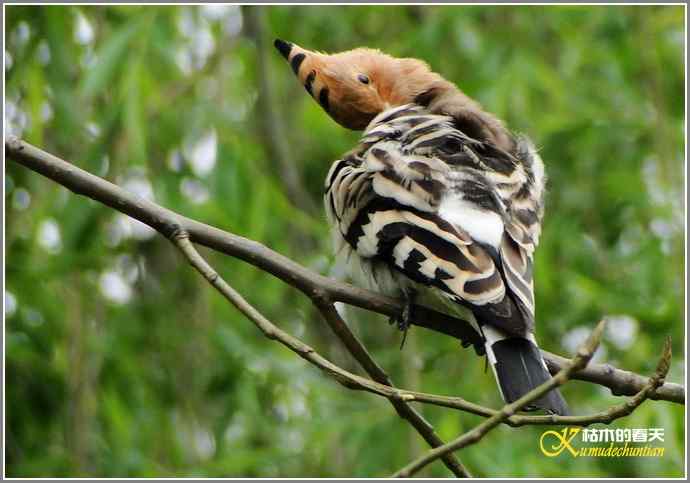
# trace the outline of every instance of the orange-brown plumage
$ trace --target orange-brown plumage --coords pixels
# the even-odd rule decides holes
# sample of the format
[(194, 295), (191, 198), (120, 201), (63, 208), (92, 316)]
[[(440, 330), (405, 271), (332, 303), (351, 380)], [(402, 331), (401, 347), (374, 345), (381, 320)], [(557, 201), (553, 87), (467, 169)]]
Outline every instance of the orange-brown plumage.
[[(500, 121), (420, 60), (392, 57), (376, 50), (361, 48), (331, 55), (313, 52), (280, 40), (275, 43), (309, 93), (337, 123), (351, 129), (366, 129), (357, 147), (334, 162), (326, 177), (324, 200), (338, 258), (355, 284), (407, 300), (399, 326), (405, 331), (410, 321), (411, 305), (416, 299), (472, 322), (480, 338), (476, 349), (486, 354), (505, 402), (513, 402), (550, 378), (534, 336), (533, 254), (540, 234), (545, 175), (543, 164), (532, 143), (524, 136), (513, 137)], [(568, 406), (558, 391), (551, 391), (527, 409), (542, 409), (555, 414), (569, 414)]]
[(374, 49), (360, 48), (334, 54), (309, 51), (297, 45), (276, 39), (275, 46), (292, 66), (301, 83), (335, 121), (348, 129), (363, 130), (376, 115), (389, 108), (414, 103), (428, 107), (430, 113), (451, 115), (461, 130), (476, 139), (489, 142), (509, 152), (514, 150), (514, 139), (499, 119), (483, 110), (479, 104), (464, 94), (457, 86), (431, 70), (428, 64), (420, 60), (411, 58), (396, 58)]

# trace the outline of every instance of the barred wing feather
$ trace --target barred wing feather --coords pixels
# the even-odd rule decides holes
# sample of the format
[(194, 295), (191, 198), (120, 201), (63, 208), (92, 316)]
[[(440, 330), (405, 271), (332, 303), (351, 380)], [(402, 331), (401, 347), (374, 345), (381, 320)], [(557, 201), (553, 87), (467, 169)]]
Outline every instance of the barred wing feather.
[(510, 333), (522, 335), (532, 331), (534, 315), (532, 276), (532, 255), (538, 241), (543, 187), (543, 169), (539, 170), (540, 160), (527, 140), (522, 140), (520, 156), (516, 157), (474, 140), (455, 128), (450, 117), (425, 114), (421, 108), (408, 105), (384, 112), (372, 121), (363, 136), (359, 148), (349, 156), (334, 163), (327, 177), (325, 201), (328, 215), (340, 236), (358, 256), (387, 264), (415, 284), (432, 289), (441, 296), (471, 309), (478, 321), (494, 325)]

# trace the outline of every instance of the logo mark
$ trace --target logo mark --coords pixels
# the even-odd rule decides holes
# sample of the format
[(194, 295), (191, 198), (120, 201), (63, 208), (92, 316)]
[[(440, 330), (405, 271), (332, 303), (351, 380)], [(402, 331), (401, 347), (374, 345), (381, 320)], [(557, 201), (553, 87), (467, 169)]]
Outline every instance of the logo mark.
[[(573, 439), (582, 429), (578, 427), (566, 427), (561, 431), (550, 430), (543, 433), (540, 438), (540, 449), (547, 457), (555, 457), (559, 455), (566, 449), (575, 457), (578, 457), (578, 452), (570, 443)], [(548, 437), (556, 437), (555, 443), (553, 440), (547, 445), (545, 445), (545, 439)]]

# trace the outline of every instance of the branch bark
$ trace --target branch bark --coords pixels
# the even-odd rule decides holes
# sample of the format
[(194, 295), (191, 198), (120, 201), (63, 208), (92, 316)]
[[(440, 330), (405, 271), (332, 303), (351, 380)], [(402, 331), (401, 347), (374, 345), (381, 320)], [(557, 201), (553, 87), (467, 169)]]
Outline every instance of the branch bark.
[(494, 428), (500, 424), (526, 405), (542, 396), (552, 389), (566, 382), (571, 374), (587, 365), (599, 344), (604, 327), (603, 320), (598, 325), (588, 339), (579, 349), (576, 355), (569, 364), (550, 379), (526, 394), (514, 402), (506, 405), (494, 415), (467, 433), (441, 447), (434, 449), (411, 463), (392, 475), (394, 477), (409, 477), (436, 459), (451, 452), (476, 443)]
[[(362, 343), (350, 329), (335, 308), (332, 302), (323, 297), (314, 297), (312, 300), (319, 310), (324, 318), (336, 335), (365, 370), (373, 380), (386, 386), (394, 387), (392, 381), (388, 375), (373, 359)], [(408, 421), (426, 441), (433, 448), (442, 446), (443, 442), (438, 436), (430, 423), (404, 400), (396, 398), (389, 398), (389, 400), (401, 418)], [(443, 462), (456, 476), (468, 478), (472, 476), (460, 461), (451, 454), (442, 455)]]
[[(330, 374), (347, 387), (360, 383), (357, 377), (332, 364), (309, 347), (280, 329), (263, 316), (259, 311), (252, 306), (219, 275), (198, 252), (189, 240), (189, 235), (181, 230), (177, 230), (169, 237), (196, 270), (229, 301), (260, 329), (270, 339), (277, 340), (284, 345), (318, 367)], [(318, 303), (324, 316), (339, 337), (368, 371), (385, 380), (390, 381), (384, 371), (374, 361), (363, 346), (349, 330), (337, 313), (332, 305), (323, 300)], [(442, 446), (443, 442), (436, 434), (432, 426), (402, 400), (390, 398), (391, 402), (402, 418), (408, 420), (422, 435), (432, 447)], [(443, 455), (442, 458), (447, 467), (458, 477), (471, 477), (466, 468), (452, 455)]]
[[(242, 260), (277, 277), (312, 298), (316, 295), (325, 294), (332, 300), (353, 305), (388, 316), (399, 316), (403, 309), (401, 301), (342, 283), (312, 272), (299, 264), (259, 243), (185, 217), (179, 214), (136, 196), (109, 182), (11, 135), (5, 141), (5, 156), (49, 178), (76, 193), (86, 196), (145, 223), (168, 237), (179, 227), (189, 233), (191, 241)], [(610, 388), (613, 395), (635, 395), (644, 388), (647, 380), (644, 376), (616, 368), (608, 364), (591, 364), (573, 374), (571, 378), (598, 384)], [(465, 345), (481, 345), (480, 341), (468, 322), (416, 305), (414, 312), (418, 317), (412, 324), (459, 339)], [(685, 404), (685, 388), (681, 384), (665, 383), (650, 394), (649, 399), (664, 400), (681, 404)], [(569, 359), (548, 352), (542, 351), (552, 375), (567, 366)]]
[[(146, 200), (137, 197), (106, 181), (43, 151), (15, 138), (9, 138), (6, 142), (6, 155), (13, 151), (17, 161), (59, 183), (76, 193), (90, 197), (145, 223), (173, 241), (197, 270), (246, 316), (256, 324), (268, 338), (277, 340), (348, 387), (360, 385), (367, 386), (367, 380), (343, 370), (317, 354), (310, 347), (274, 326), (218, 276), (196, 251), (188, 240), (189, 236), (184, 226), (185, 221), (208, 229), (216, 235), (229, 235), (242, 243), (255, 243), (196, 222)], [(356, 337), (342, 320), (334, 318), (335, 308), (327, 302), (324, 292), (315, 289), (308, 291), (313, 301), (341, 340), (372, 377), (390, 385), (390, 380), (383, 369), (379, 367)], [(391, 401), (401, 417), (409, 422), (432, 447), (441, 446), (443, 442), (424, 418), (402, 400), (391, 398)], [(448, 455), (442, 460), (453, 474), (459, 477), (471, 477), (469, 472), (455, 456)], [(379, 391), (369, 388), (370, 392), (384, 395), (387, 386), (379, 385)], [(307, 270), (284, 257), (283, 258), (308, 274)], [(265, 251), (271, 251), (262, 246)]]
[[(603, 319), (597, 326), (587, 340), (580, 346), (575, 357), (560, 371), (552, 378), (523, 396), (516, 401), (505, 406), (484, 422), (455, 440), (430, 451), (425, 455), (412, 462), (394, 474), (393, 477), (410, 477), (434, 460), (457, 450), (476, 443), (480, 440), (494, 428), (511, 417), (522, 408), (545, 394), (550, 390), (565, 383), (570, 379), (571, 375), (587, 366), (598, 346), (605, 326)], [(667, 339), (655, 373), (648, 381), (640, 392), (625, 404), (610, 409), (601, 418), (588, 420), (587, 424), (595, 422), (610, 422), (615, 419), (629, 414), (647, 399), (654, 390), (663, 383), (670, 367), (671, 349), (670, 339)], [(559, 417), (560, 421), (567, 417)]]

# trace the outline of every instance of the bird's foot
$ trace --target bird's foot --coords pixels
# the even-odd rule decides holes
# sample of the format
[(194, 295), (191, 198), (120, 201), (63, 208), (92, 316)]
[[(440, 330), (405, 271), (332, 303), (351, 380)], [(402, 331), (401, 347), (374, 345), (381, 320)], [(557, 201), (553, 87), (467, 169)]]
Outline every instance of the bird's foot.
[(404, 292), (404, 306), (401, 314), (397, 316), (393, 316), (388, 320), (391, 325), (395, 324), (399, 330), (403, 332), (403, 337), (401, 341), (400, 349), (401, 351), (406, 340), (408, 330), (413, 320), (412, 316), (415, 294), (414, 292)]

